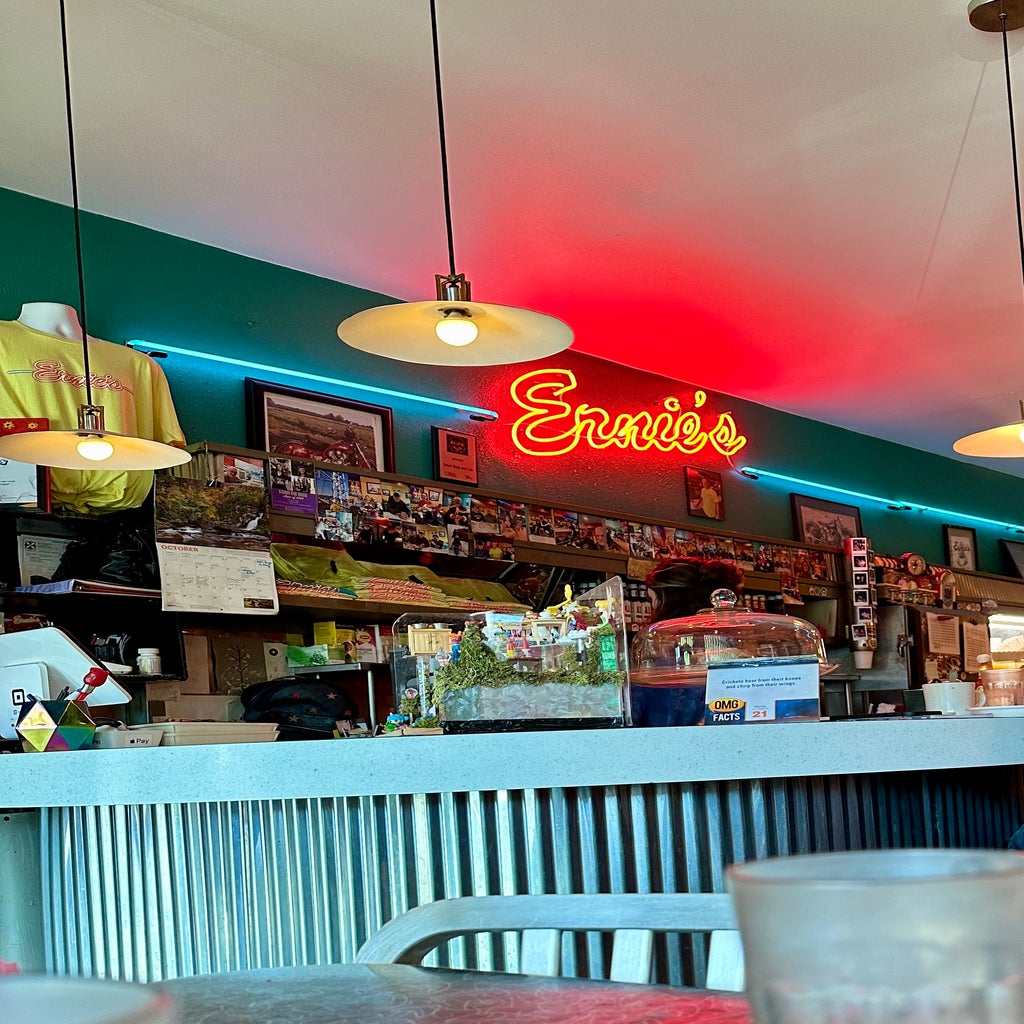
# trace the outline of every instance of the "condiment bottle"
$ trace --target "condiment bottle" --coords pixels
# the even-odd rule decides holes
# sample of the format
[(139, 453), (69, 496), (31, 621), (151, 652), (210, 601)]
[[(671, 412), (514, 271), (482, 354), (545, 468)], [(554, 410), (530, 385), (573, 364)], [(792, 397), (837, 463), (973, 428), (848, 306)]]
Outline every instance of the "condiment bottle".
[(162, 673), (162, 664), (159, 648), (145, 647), (147, 648), (139, 648), (137, 661), (137, 665), (139, 673), (145, 675), (158, 675)]

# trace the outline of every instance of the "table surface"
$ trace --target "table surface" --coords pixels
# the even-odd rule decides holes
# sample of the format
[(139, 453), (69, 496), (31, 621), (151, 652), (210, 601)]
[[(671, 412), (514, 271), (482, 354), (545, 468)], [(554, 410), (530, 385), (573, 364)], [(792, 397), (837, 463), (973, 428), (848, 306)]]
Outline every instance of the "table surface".
[(437, 969), (386, 964), (342, 964), (247, 971), (189, 977), (159, 983), (177, 1002), (181, 1021), (190, 1024), (339, 1024), (421, 1024), (425, 1021), (452, 1024), (665, 1024), (672, 1021), (705, 1024), (751, 1024), (747, 1003), (741, 996), (656, 986)]

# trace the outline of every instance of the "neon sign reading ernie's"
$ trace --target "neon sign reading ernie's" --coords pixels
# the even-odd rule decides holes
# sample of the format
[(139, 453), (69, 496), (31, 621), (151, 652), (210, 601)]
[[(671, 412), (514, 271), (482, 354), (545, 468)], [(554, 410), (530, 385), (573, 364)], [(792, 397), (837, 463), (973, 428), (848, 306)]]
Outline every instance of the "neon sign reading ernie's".
[(571, 370), (545, 368), (524, 373), (511, 384), (510, 395), (514, 402), (526, 411), (512, 426), (512, 441), (525, 454), (542, 457), (564, 455), (576, 448), (582, 441), (599, 450), (614, 446), (623, 449), (673, 451), (695, 454), (709, 444), (724, 456), (732, 456), (745, 446), (747, 438), (740, 434), (730, 412), (720, 413), (711, 430), (704, 430), (699, 410), (708, 396), (701, 390), (694, 392), (693, 409), (683, 411), (679, 398), (669, 397), (663, 401), (663, 411), (653, 414), (645, 410), (634, 413), (621, 413), (613, 418), (605, 409), (581, 403), (574, 407), (560, 398), (577, 387), (577, 380)]

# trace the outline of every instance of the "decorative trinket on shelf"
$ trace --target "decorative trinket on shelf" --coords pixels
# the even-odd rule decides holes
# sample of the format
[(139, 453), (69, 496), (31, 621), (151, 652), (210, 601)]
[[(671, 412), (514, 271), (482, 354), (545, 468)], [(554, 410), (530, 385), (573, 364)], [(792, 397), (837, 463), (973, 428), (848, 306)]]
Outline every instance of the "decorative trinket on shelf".
[(39, 752), (76, 750), (91, 746), (94, 738), (96, 727), (83, 701), (66, 699), (46, 700), (32, 697), (25, 705), (15, 727), (25, 752)]
[(450, 627), (441, 625), (413, 625), (408, 632), (408, 646), (410, 655), (435, 655), (438, 651), (450, 652), (452, 648), (452, 632)]
[(875, 557), (867, 537), (849, 537), (843, 543), (848, 576), (851, 586), (852, 610), (849, 632), (855, 667), (859, 670), (872, 668), (874, 652), (877, 648), (877, 608), (878, 594), (875, 577)]

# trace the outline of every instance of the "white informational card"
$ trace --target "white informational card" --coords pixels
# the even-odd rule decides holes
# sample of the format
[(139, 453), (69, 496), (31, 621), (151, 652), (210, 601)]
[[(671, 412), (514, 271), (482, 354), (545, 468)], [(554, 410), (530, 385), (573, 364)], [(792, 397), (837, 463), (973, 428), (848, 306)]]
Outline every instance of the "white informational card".
[(955, 616), (932, 613), (926, 613), (927, 641), (927, 651), (931, 654), (943, 654), (959, 656), (961, 652), (960, 643), (960, 618)]
[(39, 475), (39, 466), (32, 464), (27, 464), (0, 458), (0, 505), (9, 506), (36, 506), (39, 501), (38, 485)]
[(26, 586), (32, 584), (34, 580), (51, 580), (59, 565), (71, 538), (23, 534), (18, 537), (19, 546), (18, 553), (21, 585)]
[(989, 653), (991, 643), (987, 621), (975, 622), (965, 619), (962, 624), (964, 664), (964, 671), (971, 672), (977, 671), (978, 657)]
[(743, 724), (770, 721), (816, 721), (820, 718), (819, 695), (819, 665), (816, 657), (800, 657), (787, 658), (748, 659), (709, 666), (707, 675), (705, 725)]
[(159, 542), (157, 548), (161, 579), (162, 607), (164, 611), (212, 612), (273, 615), (279, 610), (273, 563), (269, 552), (175, 544)]

